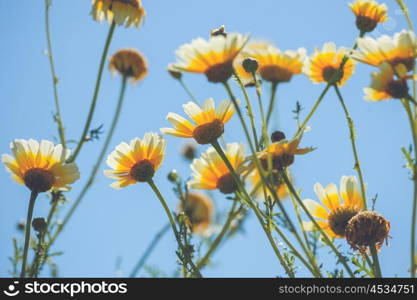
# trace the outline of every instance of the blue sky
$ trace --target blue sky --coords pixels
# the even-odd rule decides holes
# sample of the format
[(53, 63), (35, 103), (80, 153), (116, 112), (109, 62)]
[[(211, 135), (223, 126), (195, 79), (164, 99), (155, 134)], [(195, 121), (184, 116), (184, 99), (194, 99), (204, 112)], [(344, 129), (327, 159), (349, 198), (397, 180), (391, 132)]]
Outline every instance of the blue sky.
[[(309, 53), (326, 42), (333, 41), (339, 46), (352, 46), (357, 33), (353, 15), (348, 7), (348, 1), (320, 0), (276, 1), (272, 0), (152, 1), (143, 0), (148, 15), (142, 28), (117, 28), (110, 49), (110, 54), (124, 47), (135, 47), (147, 57), (150, 69), (148, 77), (136, 87), (128, 86), (122, 117), (111, 144), (111, 149), (119, 143), (168, 126), (165, 117), (168, 112), (182, 113), (181, 105), (189, 100), (177, 82), (166, 73), (166, 65), (175, 60), (174, 52), (182, 44), (200, 36), (207, 37), (210, 29), (225, 24), (228, 31), (250, 33), (252, 37), (270, 40), (282, 49), (306, 48)], [(109, 188), (110, 181), (100, 171), (92, 188), (54, 247), (55, 251), (64, 251), (64, 255), (56, 258), (61, 276), (116, 276), (117, 260), (121, 260), (121, 273), (127, 275), (154, 235), (167, 221), (160, 204), (146, 184), (140, 184), (118, 191)], [(363, 101), (363, 88), (370, 83), (370, 73), (375, 69), (358, 64), (355, 75), (341, 88), (357, 129), (357, 144), (370, 199), (378, 192), (376, 209), (392, 222), (390, 246), (384, 247), (380, 256), (384, 276), (405, 276), (409, 265), (409, 251), (412, 187), (400, 147), (409, 145), (411, 141), (406, 115), (398, 101), (371, 103)], [(52, 116), (54, 108), (48, 61), (45, 55), (44, 1), (0, 1), (0, 11), (5, 12), (0, 20), (3, 42), (1, 46), (3, 70), (0, 74), (2, 110), (0, 120), (0, 153), (9, 153), (9, 142), (16, 138), (52, 139), (57, 135)], [(90, 103), (98, 65), (108, 28), (107, 24), (94, 22), (89, 14), (91, 1), (54, 1), (51, 12), (51, 23), (57, 73), (60, 79), (59, 91), (67, 137), (73, 139), (79, 138)], [(297, 158), (292, 170), (298, 188), (302, 188), (302, 197), (316, 199), (312, 186), (317, 182), (327, 185), (332, 182), (339, 184), (341, 175), (355, 175), (346, 121), (335, 94), (331, 90), (310, 123), (312, 131), (305, 135), (302, 145), (318, 147), (316, 152)], [(282, 271), (255, 217), (251, 216), (245, 227), (246, 232), (228, 241), (214, 257), (214, 266), (203, 271), (204, 276), (283, 276)], [(12, 183), (4, 168), (0, 173), (0, 276), (7, 276), (10, 265), (7, 258), (12, 252), (12, 237), (19, 235), (15, 228), (17, 221), (26, 216), (29, 193), (25, 187)], [(274, 125), (291, 136), (296, 128), (292, 112), (297, 100), (305, 107), (304, 114), (311, 108), (324, 86), (312, 84), (306, 76), (301, 75), (279, 88)], [(167, 136), (168, 148), (166, 159), (155, 178), (173, 210), (177, 202), (165, 175), (172, 169), (176, 169), (186, 178), (190, 173), (189, 166), (178, 157), (185, 140)], [(93, 129), (103, 123), (107, 131), (116, 103), (121, 80), (105, 70), (98, 106), (92, 125)], [(176, 269), (175, 243), (170, 231), (149, 259), (149, 264), (170, 274)], [(186, 74), (183, 78), (200, 102), (211, 96), (218, 102), (227, 96), (221, 85), (209, 84), (202, 75)], [(101, 147), (101, 141), (85, 145), (78, 162), (83, 177), (67, 197), (72, 201), (79, 191)], [(393, 34), (407, 26), (394, 0), (386, 0), (391, 19), (371, 35)], [(245, 141), (236, 117), (226, 127), (226, 142)], [(49, 204), (45, 196), (39, 196), (33, 216), (46, 216)], [(215, 193), (219, 210), (225, 210), (230, 204), (222, 195)], [(333, 270), (332, 259), (324, 250), (319, 257)], [(412, 14), (417, 8), (416, 1), (406, 1)], [(302, 267), (299, 275), (308, 275)]]

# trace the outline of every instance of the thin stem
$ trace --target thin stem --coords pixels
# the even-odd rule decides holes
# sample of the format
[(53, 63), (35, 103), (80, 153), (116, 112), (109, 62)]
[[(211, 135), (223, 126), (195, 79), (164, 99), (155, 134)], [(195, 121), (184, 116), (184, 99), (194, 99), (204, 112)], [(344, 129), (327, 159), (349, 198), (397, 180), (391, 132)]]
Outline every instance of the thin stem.
[(277, 82), (273, 82), (272, 84), (271, 82), (271, 92), (269, 106), (267, 111), (267, 115), (266, 120), (267, 125), (269, 125), (270, 121), (270, 119), (274, 110), (276, 93), (278, 85), (278, 83)]
[(256, 90), (257, 97), (258, 103), (259, 108), (261, 117), (262, 125), (262, 136), (264, 140), (265, 143), (268, 144), (268, 135), (266, 121), (264, 110), (262, 102), (261, 87), (259, 82), (256, 77), (256, 73), (254, 72), (253, 71), (252, 75), (254, 82)]
[(31, 226), (34, 207), (38, 193), (33, 191), (32, 190), (30, 197), (29, 205), (28, 210), (26, 224), (25, 241), (23, 255), (20, 278), (25, 278), (26, 272), (26, 267), (28, 252), (30, 241)]
[(136, 277), (136, 276), (144, 265), (146, 261), (160, 240), (168, 230), (170, 228), (170, 224), (166, 224), (161, 230), (157, 232), (153, 239), (133, 269), (129, 277), (132, 278)]
[(201, 274), (199, 269), (193, 262), (190, 256), (186, 254), (186, 251), (180, 238), (180, 235), (177, 229), (175, 220), (164, 198), (157, 187), (152, 179), (148, 181), (149, 186), (150, 186), (160, 201), (167, 215), (173, 231), (178, 244), (178, 245), (183, 253), (185, 258), (186, 258), (188, 263), (191, 267), (193, 269), (193, 273), (197, 275), (197, 277), (202, 278), (202, 274)]
[(382, 274), (381, 269), (379, 262), (377, 251), (374, 243), (373, 245), (371, 245), (370, 249), (372, 256), (373, 261), (374, 273), (375, 278), (382, 278)]
[(185, 83), (182, 78), (179, 78), (178, 80), (185, 91), (190, 98), (194, 103), (198, 104), (198, 102), (191, 91), (190, 90)]
[(67, 162), (70, 163), (74, 161), (77, 157), (80, 151), (86, 140), (87, 135), (90, 128), (98, 98), (101, 82), (104, 66), (106, 61), (109, 48), (113, 36), (114, 30), (115, 32), (116, 23), (112, 21), (107, 37), (101, 58), (95, 88), (92, 100), (87, 118), (82, 134), (74, 151), (73, 155), (69, 158)]
[(344, 100), (337, 85), (334, 85), (335, 90), (339, 100), (341, 104), (345, 114), (346, 119), (348, 124), (348, 128), (350, 133), (350, 137), (355, 163), (354, 169), (357, 171), (360, 183), (363, 206), (364, 210), (367, 210), (367, 206), (365, 186), (364, 180), (361, 168), (356, 144), (356, 140), (354, 124), (346, 105)]
[(49, 18), (49, 12), (51, 5), (50, 0), (45, 0), (45, 29), (47, 42), (47, 46), (48, 52), (47, 54), (49, 61), (52, 80), (54, 99), (56, 113), (54, 117), (56, 122), (57, 121), (59, 138), (64, 150), (67, 148), (66, 143), (64, 128), (60, 108), (57, 84), (58, 86), (58, 78), (56, 74), (54, 62), (52, 46), (50, 29)]
[(254, 118), (254, 114), (252, 108), (251, 102), (246, 89), (242, 81), (236, 72), (234, 72), (234, 75), (244, 95), (245, 101), (246, 99), (246, 104), (252, 130), (253, 137), (255, 144), (256, 151), (259, 151), (259, 146), (256, 128)]
[(211, 244), (210, 247), (204, 256), (200, 260), (197, 265), (198, 268), (201, 269), (206, 265), (210, 257), (216, 250), (220, 244), (228, 230), (229, 230), (231, 224), (235, 216), (235, 211), (238, 200), (234, 200), (225, 223), (223, 226), (221, 231), (216, 238)]
[(285, 172), (281, 172), (281, 173), (286, 184), (290, 191), (291, 192), (298, 203), (302, 208), (317, 229), (321, 234), (323, 237), (325, 241), (331, 248), (343, 265), (351, 277), (354, 278), (355, 276), (353, 272), (350, 268), (346, 261), (344, 256), (340, 253), (328, 236), (326, 232), (321, 228), (315, 219), (311, 214), (300, 198), (294, 187), (290, 181), (288, 177)]

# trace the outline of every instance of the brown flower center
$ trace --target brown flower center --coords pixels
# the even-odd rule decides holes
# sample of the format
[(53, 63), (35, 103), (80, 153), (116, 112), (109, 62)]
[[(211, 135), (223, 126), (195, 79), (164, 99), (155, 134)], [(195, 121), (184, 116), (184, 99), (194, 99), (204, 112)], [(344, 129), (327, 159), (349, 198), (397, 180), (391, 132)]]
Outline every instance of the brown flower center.
[(129, 5), (134, 6), (132, 7), (138, 8), (139, 6), (139, 4), (138, 0), (112, 0), (113, 3), (118, 2)]
[(407, 84), (406, 80), (391, 80), (387, 85), (386, 89), (387, 93), (393, 97), (394, 98), (399, 99), (407, 97), (409, 89)]
[(289, 71), (286, 69), (273, 65), (266, 65), (268, 66), (263, 66), (260, 70), (260, 74), (261, 76), (264, 80), (276, 83), (283, 82), (287, 82), (291, 79), (293, 74)]
[[(294, 155), (286, 153), (276, 156), (272, 156), (272, 167), (275, 171), (276, 170), (280, 171), (289, 166), (294, 162)], [(267, 157), (260, 159), (262, 167), (266, 170), (268, 170), (268, 157)]]
[(347, 225), (351, 218), (355, 216), (358, 212), (358, 211), (352, 208), (347, 208), (341, 207), (331, 212), (328, 219), (331, 230), (336, 234), (343, 237), (345, 236), (345, 230)]
[(391, 65), (396, 66), (400, 64), (403, 64), (407, 69), (407, 71), (409, 71), (413, 70), (415, 63), (415, 59), (414, 57), (402, 58), (396, 57), (398, 58), (395, 58), (390, 61)]
[(27, 187), (32, 191), (37, 193), (44, 192), (50, 190), (55, 182), (55, 177), (53, 173), (51, 171), (39, 168), (33, 168), (31, 169), (27, 170), (23, 177), (24, 182)]
[(231, 173), (227, 173), (219, 178), (217, 182), (217, 187), (221, 192), (225, 194), (229, 194), (237, 191), (238, 187)]
[(216, 140), (223, 134), (224, 130), (224, 123), (217, 119), (214, 119), (211, 123), (207, 123), (199, 126), (195, 128), (193, 132), (193, 136), (197, 143), (202, 144), (208, 144), (213, 142)]
[(214, 83), (225, 82), (232, 76), (233, 72), (233, 63), (232, 61), (228, 61), (228, 62), (217, 64), (210, 67), (206, 70), (205, 74), (208, 80), (209, 81)]
[(135, 164), (131, 169), (129, 173), (130, 177), (135, 180), (139, 182), (144, 182), (149, 181), (153, 177), (155, 172), (154, 168), (152, 164), (149, 160), (145, 159)]
[(372, 32), (375, 28), (377, 25), (377, 21), (374, 20), (374, 19), (364, 16), (358, 16), (356, 19), (356, 25), (359, 30), (363, 32)]
[(343, 71), (339, 72), (339, 70), (338, 69), (331, 66), (328, 66), (324, 68), (322, 72), (322, 75), (325, 81), (331, 84), (335, 84), (339, 82), (343, 77)]

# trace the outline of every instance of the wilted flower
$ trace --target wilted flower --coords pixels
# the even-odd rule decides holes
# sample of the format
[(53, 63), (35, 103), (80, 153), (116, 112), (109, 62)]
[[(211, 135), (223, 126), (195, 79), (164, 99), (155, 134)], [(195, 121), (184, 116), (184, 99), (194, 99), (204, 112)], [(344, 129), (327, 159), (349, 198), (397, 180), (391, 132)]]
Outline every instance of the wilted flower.
[(61, 144), (55, 145), (51, 142), (44, 140), (39, 142), (32, 139), (28, 140), (18, 139), (11, 143), (10, 147), (15, 157), (5, 154), (2, 155), (2, 160), (7, 170), (12, 173), (12, 177), (17, 183), (26, 185), (31, 191), (36, 193), (45, 192), (51, 190), (69, 190), (71, 184), (81, 177), (80, 176), (77, 166), (73, 163), (68, 164), (64, 163), (70, 154), (70, 150), (64, 150)]
[(131, 140), (129, 144), (123, 142), (117, 146), (115, 150), (107, 157), (107, 165), (114, 170), (105, 170), (104, 174), (110, 178), (118, 180), (111, 184), (112, 187), (118, 189), (140, 182), (146, 182), (151, 180), (156, 172), (160, 167), (165, 155), (166, 142), (162, 137), (155, 133), (146, 133), (142, 139), (136, 138)]
[(144, 9), (142, 6), (142, 0), (93, 0), (93, 4), (92, 13), (94, 20), (98, 21), (102, 21), (103, 19), (107, 19), (109, 23), (115, 22), (118, 25), (124, 25), (127, 27), (134, 25), (139, 28), (146, 14)]
[(373, 31), (376, 27), (378, 23), (385, 22), (388, 18), (387, 12), (388, 8), (385, 4), (380, 4), (374, 0), (357, 0), (349, 5), (352, 11), (356, 17), (356, 25), (359, 30), (364, 33)]
[(148, 69), (147, 63), (145, 57), (141, 53), (134, 49), (123, 49), (116, 52), (110, 59), (109, 69), (110, 69), (114, 75), (116, 72), (120, 73), (122, 77), (130, 78), (132, 83), (136, 83), (141, 80), (147, 75)]

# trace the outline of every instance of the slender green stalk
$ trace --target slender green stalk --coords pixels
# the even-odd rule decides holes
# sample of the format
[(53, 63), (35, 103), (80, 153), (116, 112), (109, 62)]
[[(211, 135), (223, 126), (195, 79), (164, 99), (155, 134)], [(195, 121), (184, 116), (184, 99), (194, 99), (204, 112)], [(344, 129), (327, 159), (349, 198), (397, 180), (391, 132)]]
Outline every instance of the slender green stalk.
[(68, 163), (74, 162), (86, 140), (94, 114), (98, 98), (101, 82), (103, 71), (107, 57), (108, 52), (116, 25), (116, 23), (112, 21), (107, 37), (101, 58), (95, 88), (92, 100), (86, 122), (81, 136), (76, 147), (72, 156), (68, 159)]
[(374, 273), (375, 278), (382, 278), (382, 274), (381, 269), (379, 262), (377, 251), (375, 245), (374, 243), (374, 245), (370, 247), (370, 249), (373, 261)]
[(23, 255), (22, 262), (20, 278), (25, 278), (26, 272), (26, 267), (28, 252), (30, 241), (31, 230), (32, 224), (31, 226), (34, 207), (38, 193), (33, 191), (32, 190), (30, 197), (27, 216), (26, 224), (25, 241)]
[(256, 151), (259, 151), (259, 146), (256, 128), (254, 118), (254, 114), (252, 108), (251, 102), (246, 89), (241, 79), (235, 71), (234, 75), (244, 95), (248, 112), (248, 114), (252, 130), (253, 137), (255, 145)]
[(191, 91), (190, 90), (187, 86), (182, 78), (179, 78), (178, 80), (185, 91), (186, 93), (194, 103), (198, 104), (198, 102)]
[(412, 136), (414, 149), (413, 150), (415, 156), (414, 161), (412, 173), (413, 177), (412, 178), (414, 182), (414, 186), (413, 201), (412, 210), (411, 233), (411, 246), (410, 252), (411, 264), (410, 269), (411, 277), (414, 278), (416, 277), (417, 265), (415, 254), (416, 254), (415, 250), (416, 242), (416, 230), (417, 208), (417, 130), (415, 120), (412, 111), (408, 102), (406, 99), (402, 99), (401, 102), (405, 109), (410, 125)]
[(58, 93), (58, 87), (57, 89), (58, 82), (58, 78), (56, 74), (54, 62), (52, 46), (50, 29), (49, 18), (49, 13), (51, 6), (51, 0), (45, 0), (45, 28), (47, 43), (47, 54), (49, 61), (52, 80), (55, 107), (56, 111), (55, 118), (56, 123), (57, 121), (59, 138), (64, 150), (67, 148), (66, 143), (65, 132), (61, 114)]
[(266, 120), (267, 125), (269, 125), (270, 121), (270, 119), (274, 110), (276, 94), (278, 83), (277, 82), (273, 82), (272, 84), (271, 82), (271, 92), (269, 106), (267, 111), (267, 115)]
[(222, 228), (221, 232), (219, 233), (215, 239), (211, 244), (208, 250), (205, 255), (201, 258), (197, 265), (198, 268), (201, 269), (206, 266), (207, 262), (209, 261), (210, 257), (216, 250), (220, 244), (228, 230), (229, 230), (231, 224), (235, 216), (235, 211), (238, 200), (234, 200), (225, 223)]
[(262, 98), (261, 87), (259, 81), (257, 80), (255, 72), (253, 72), (252, 75), (254, 82), (256, 90), (257, 97), (258, 103), (259, 108), (261, 117), (262, 125), (262, 136), (265, 143), (268, 144), (268, 134), (267, 130), (266, 119), (264, 110), (262, 102)]
[(348, 124), (348, 128), (350, 133), (350, 138), (352, 146), (353, 156), (354, 154), (355, 165), (354, 169), (357, 171), (360, 183), (361, 188), (361, 192), (364, 210), (367, 210), (367, 206), (365, 186), (363, 175), (361, 168), (356, 144), (356, 140), (354, 124), (346, 105), (344, 100), (337, 85), (334, 85), (335, 90), (339, 100), (341, 104), (345, 114), (346, 119)]
[(183, 253), (188, 263), (191, 267), (193, 269), (193, 273), (197, 275), (197, 277), (201, 278), (203, 277), (199, 269), (193, 262), (191, 258), (186, 254), (187, 252), (180, 238), (180, 235), (176, 226), (176, 223), (174, 218), (164, 198), (157, 187), (152, 179), (147, 182), (156, 195), (157, 197), (160, 201), (167, 215), (173, 231), (178, 244), (178, 245)]
[(293, 195), (296, 200), (301, 207), (317, 229), (322, 235), (326, 243), (330, 246), (333, 251), (337, 256), (351, 277), (354, 278), (355, 276), (353, 272), (347, 263), (344, 256), (340, 253), (328, 236), (326, 232), (320, 227), (316, 220), (311, 214), (300, 198), (294, 187), (290, 181), (288, 177), (285, 172), (281, 172), (281, 173), (286, 184), (290, 191)]
[(166, 224), (161, 230), (157, 232), (153, 239), (133, 269), (129, 277), (132, 278), (136, 277), (136, 276), (144, 265), (146, 261), (160, 240), (168, 230), (170, 228), (170, 224)]

